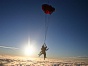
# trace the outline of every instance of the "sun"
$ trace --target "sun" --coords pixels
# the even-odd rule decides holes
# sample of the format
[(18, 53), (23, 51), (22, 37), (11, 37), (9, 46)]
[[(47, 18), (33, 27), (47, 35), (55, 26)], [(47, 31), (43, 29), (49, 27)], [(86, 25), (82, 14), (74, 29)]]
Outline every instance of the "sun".
[(24, 49), (24, 54), (27, 56), (32, 56), (34, 53), (34, 47), (31, 45), (27, 45)]

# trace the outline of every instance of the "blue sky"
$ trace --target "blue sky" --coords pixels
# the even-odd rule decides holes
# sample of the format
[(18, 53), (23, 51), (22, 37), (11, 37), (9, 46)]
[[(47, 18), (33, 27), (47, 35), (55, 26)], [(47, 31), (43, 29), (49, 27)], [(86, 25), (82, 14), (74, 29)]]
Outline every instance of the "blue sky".
[[(47, 15), (49, 18), (49, 27), (48, 29), (46, 43), (49, 48), (49, 51), (47, 51), (47, 56), (50, 57), (63, 57), (84, 56), (88, 56), (88, 3), (87, 5), (88, 1), (86, 0), (49, 0), (49, 3), (51, 5), (54, 7), (55, 7), (55, 12), (51, 15)], [(36, 51), (35, 56), (37, 56), (38, 52), (39, 52), (42, 45), (44, 41), (44, 33), (45, 13), (43, 12), (41, 7), (42, 5), (43, 4), (48, 2), (47, 0), (12, 0), (0, 0), (0, 46), (8, 46), (12, 47), (21, 48), (28, 42), (28, 39), (30, 36), (31, 44), (34, 43), (35, 48), (36, 46)], [(0, 48), (0, 53), (3, 54), (3, 53), (10, 54), (10, 53), (13, 54), (13, 52), (13, 51), (17, 52), (15, 53), (14, 54), (17, 55), (21, 53), (16, 50), (14, 50)], [(21, 51), (21, 50), (22, 49), (18, 50)], [(10, 51), (12, 52), (9, 52)]]

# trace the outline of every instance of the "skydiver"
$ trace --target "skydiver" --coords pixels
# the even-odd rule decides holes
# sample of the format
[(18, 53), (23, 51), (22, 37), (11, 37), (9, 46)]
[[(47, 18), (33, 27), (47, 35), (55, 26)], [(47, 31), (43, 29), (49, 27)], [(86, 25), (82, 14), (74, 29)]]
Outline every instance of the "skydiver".
[(41, 52), (39, 54), (40, 57), (43, 53), (45, 56), (46, 59), (46, 52), (49, 48), (48, 49), (45, 43), (42, 45)]

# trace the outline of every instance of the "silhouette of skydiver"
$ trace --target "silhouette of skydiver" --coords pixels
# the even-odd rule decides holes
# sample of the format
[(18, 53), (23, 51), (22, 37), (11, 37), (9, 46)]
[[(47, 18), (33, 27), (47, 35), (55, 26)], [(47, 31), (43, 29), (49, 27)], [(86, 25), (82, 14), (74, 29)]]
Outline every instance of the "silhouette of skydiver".
[(40, 57), (43, 53), (45, 56), (46, 59), (46, 52), (49, 48), (48, 49), (46, 45), (45, 42), (42, 46), (41, 50), (39, 54)]

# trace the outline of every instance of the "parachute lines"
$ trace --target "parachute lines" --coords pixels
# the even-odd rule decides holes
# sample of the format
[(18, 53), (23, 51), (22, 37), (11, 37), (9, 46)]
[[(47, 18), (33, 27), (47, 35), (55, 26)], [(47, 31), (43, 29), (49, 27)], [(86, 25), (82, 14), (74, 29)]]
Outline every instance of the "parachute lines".
[(46, 42), (48, 29), (49, 27), (49, 15), (48, 17), (45, 13), (45, 33), (44, 44)]

